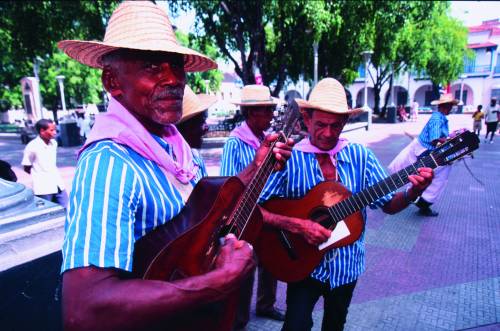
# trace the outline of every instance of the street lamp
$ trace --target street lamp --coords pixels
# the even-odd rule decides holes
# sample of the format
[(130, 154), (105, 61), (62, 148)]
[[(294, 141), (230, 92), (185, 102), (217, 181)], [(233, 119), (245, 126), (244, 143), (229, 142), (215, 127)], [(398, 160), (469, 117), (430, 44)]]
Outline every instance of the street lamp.
[(362, 108), (366, 111), (368, 112), (368, 127), (366, 128), (370, 129), (372, 121), (372, 110), (369, 108), (368, 103), (368, 93), (367, 86), (368, 80), (367, 82), (368, 72), (368, 63), (370, 60), (371, 56), (374, 52), (370, 50), (366, 50), (361, 53), (362, 56), (365, 64), (365, 68), (364, 87), (364, 103)]
[(209, 94), (209, 86), (210, 80), (204, 80), (205, 84), (205, 93), (208, 94)]
[(316, 40), (313, 44), (314, 58), (314, 86), (316, 86), (318, 79), (318, 43)]
[(61, 75), (57, 75), (56, 78), (57, 79), (60, 91), (61, 101), (62, 105), (62, 109), (64, 113), (66, 112), (66, 108), (64, 92), (64, 80), (65, 76)]
[(460, 77), (461, 80), (460, 95), (459, 105), (463, 105), (464, 104), (463, 101), (463, 93), (464, 81), (467, 77), (467, 75), (466, 74), (462, 74)]
[(392, 63), (390, 64), (392, 77), (391, 94), (391, 103), (390, 107), (395, 107), (394, 98), (394, 93), (395, 79), (394, 70), (394, 66)]

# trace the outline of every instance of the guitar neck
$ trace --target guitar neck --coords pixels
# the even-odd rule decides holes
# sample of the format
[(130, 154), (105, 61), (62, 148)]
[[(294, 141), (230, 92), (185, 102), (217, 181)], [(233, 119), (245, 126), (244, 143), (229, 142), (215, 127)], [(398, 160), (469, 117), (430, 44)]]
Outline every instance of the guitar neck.
[(432, 154), (426, 156), (421, 158), (416, 162), (397, 172), (362, 191), (355, 194), (329, 208), (328, 208), (333, 222), (337, 222), (356, 212), (361, 210), (370, 204), (390, 193), (409, 183), (409, 176), (417, 173), (417, 169), (421, 167), (436, 168), (438, 165)]
[(257, 204), (260, 194), (272, 172), (277, 161), (274, 157), (273, 150), (276, 142), (285, 142), (290, 137), (297, 122), (298, 118), (297, 116), (290, 116), (283, 130), (283, 134), (279, 136), (277, 140), (272, 144), (262, 164), (246, 188), (234, 212), (230, 217), (229, 224), (236, 227), (238, 229), (238, 233), (242, 233), (254, 210)]

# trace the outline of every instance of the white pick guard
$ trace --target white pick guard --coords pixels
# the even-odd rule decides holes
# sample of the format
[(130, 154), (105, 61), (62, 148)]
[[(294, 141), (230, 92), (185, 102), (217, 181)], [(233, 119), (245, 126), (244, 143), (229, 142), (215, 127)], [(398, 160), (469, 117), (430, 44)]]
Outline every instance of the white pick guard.
[(341, 221), (336, 224), (335, 228), (331, 233), (331, 235), (329, 239), (318, 246), (319, 250), (322, 250), (333, 244), (338, 241), (350, 235), (350, 232), (345, 222)]

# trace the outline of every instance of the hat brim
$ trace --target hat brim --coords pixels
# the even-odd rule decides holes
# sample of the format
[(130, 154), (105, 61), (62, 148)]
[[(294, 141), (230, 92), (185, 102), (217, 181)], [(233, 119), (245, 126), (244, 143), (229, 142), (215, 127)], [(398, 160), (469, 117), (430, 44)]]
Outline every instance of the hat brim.
[(201, 113), (217, 102), (217, 97), (212, 95), (202, 94), (197, 94), (198, 99), (200, 103), (200, 106), (195, 110), (184, 116), (180, 119), (178, 123), (181, 123)]
[(435, 100), (431, 102), (431, 105), (434, 105), (447, 104), (449, 103), (453, 105), (457, 105), (459, 104), (459, 100), (455, 99), (447, 101), (438, 100)]
[(268, 100), (258, 101), (243, 101), (245, 102), (239, 101), (233, 101), (230, 103), (240, 106), (275, 106), (279, 104), (279, 99), (277, 98), (271, 97), (271, 100), (267, 101)]
[(326, 112), (342, 115), (346, 115), (353, 116), (358, 114), (364, 111), (364, 109), (360, 108), (349, 109), (346, 104), (345, 108), (340, 110), (326, 107), (323, 106), (303, 99), (295, 99), (298, 105), (301, 110), (305, 108), (307, 108), (319, 110)]
[(199, 72), (217, 68), (217, 63), (205, 56), (193, 50), (175, 43), (169, 43), (165, 42), (159, 43), (151, 43), (143, 45), (119, 45), (107, 44), (102, 42), (92, 41), (68, 40), (59, 41), (57, 46), (69, 56), (82, 64), (99, 69), (103, 69), (102, 56), (118, 49), (125, 49), (151, 51), (156, 51), (172, 53), (176, 53), (184, 55), (184, 68), (186, 72)]

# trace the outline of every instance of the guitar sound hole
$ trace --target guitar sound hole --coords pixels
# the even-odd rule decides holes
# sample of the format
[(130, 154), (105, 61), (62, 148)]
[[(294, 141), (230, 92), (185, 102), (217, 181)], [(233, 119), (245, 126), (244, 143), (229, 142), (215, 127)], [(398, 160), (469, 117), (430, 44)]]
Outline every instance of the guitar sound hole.
[(320, 224), (324, 227), (327, 228), (331, 228), (334, 222), (330, 215), (328, 211), (328, 208), (324, 207), (316, 207), (311, 213), (310, 218), (315, 222)]

